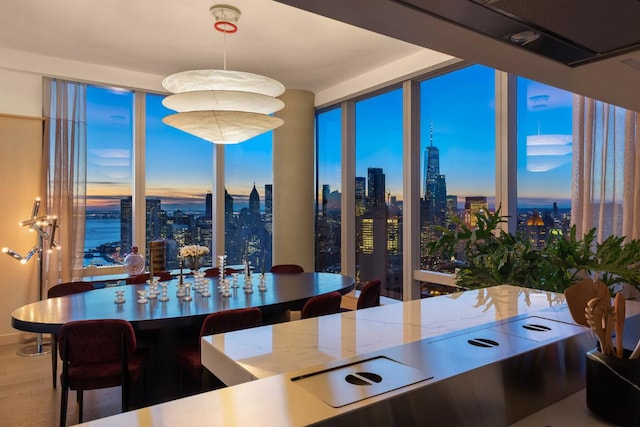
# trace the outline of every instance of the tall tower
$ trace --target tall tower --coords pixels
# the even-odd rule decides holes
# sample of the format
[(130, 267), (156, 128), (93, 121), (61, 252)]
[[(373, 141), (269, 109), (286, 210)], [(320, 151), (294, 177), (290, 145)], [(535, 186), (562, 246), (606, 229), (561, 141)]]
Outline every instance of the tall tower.
[(229, 217), (233, 216), (233, 205), (234, 201), (233, 197), (229, 194), (227, 190), (225, 188), (225, 217)]
[(146, 241), (149, 242), (153, 240), (161, 238), (161, 199), (156, 199), (146, 198)]
[(207, 192), (205, 199), (205, 215), (207, 219), (211, 220), (212, 218), (212, 194), (211, 192)]
[(273, 211), (273, 185), (271, 184), (265, 184), (265, 215), (269, 216), (272, 215)]
[(424, 193), (426, 208), (426, 222), (430, 225), (445, 225), (447, 207), (446, 194), (446, 182), (445, 175), (440, 174), (439, 159), (439, 148), (433, 145), (433, 127), (432, 125), (430, 136), (430, 144), (426, 147), (424, 159), (425, 182), (424, 187)]
[(120, 200), (120, 227), (121, 253), (129, 253), (132, 245), (132, 198), (133, 197), (129, 196)]
[(382, 168), (368, 168), (368, 207), (373, 208), (386, 206), (385, 199), (386, 199), (385, 178)]
[(366, 177), (355, 177), (355, 198), (356, 216), (361, 216), (366, 210)]
[(253, 188), (250, 194), (249, 199), (249, 210), (250, 214), (255, 215), (260, 215), (260, 199), (254, 182)]
[(323, 184), (322, 187), (322, 198), (321, 202), (322, 210), (322, 215), (326, 217), (327, 206), (329, 201), (330, 193), (330, 188), (329, 184)]

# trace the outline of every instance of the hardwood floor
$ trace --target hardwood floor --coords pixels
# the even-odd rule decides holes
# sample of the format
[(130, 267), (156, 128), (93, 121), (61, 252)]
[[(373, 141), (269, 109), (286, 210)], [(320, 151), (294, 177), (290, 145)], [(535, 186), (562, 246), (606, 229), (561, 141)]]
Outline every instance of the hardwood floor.
[[(50, 427), (59, 425), (60, 397), (60, 387), (52, 389), (50, 354), (29, 357), (19, 356), (15, 353), (25, 344), (0, 345), (0, 427)], [(84, 396), (84, 421), (100, 418), (119, 413), (121, 409), (121, 396), (120, 386), (106, 389), (85, 391)], [(68, 408), (67, 425), (73, 425), (78, 423), (78, 416), (75, 392), (70, 390)]]

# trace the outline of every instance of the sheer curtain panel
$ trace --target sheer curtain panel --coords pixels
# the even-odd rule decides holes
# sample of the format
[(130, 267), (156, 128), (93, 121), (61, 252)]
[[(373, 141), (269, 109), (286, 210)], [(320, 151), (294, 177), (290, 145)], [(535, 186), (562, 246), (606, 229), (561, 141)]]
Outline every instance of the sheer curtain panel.
[(59, 228), (56, 232), (56, 240), (60, 246), (59, 250), (45, 251), (43, 277), (47, 288), (61, 282), (68, 282), (80, 277), (83, 265), (85, 225), (86, 193), (86, 158), (87, 144), (86, 121), (86, 84), (71, 82), (56, 79), (44, 78), (44, 105), (45, 130), (43, 152), (43, 191), (46, 196), (45, 201), (47, 214), (57, 216)]
[(572, 222), (576, 225), (578, 237), (596, 226), (598, 241), (602, 241), (611, 235), (625, 236), (629, 239), (640, 239), (640, 135), (638, 131), (638, 113), (575, 94), (574, 99), (573, 154)]

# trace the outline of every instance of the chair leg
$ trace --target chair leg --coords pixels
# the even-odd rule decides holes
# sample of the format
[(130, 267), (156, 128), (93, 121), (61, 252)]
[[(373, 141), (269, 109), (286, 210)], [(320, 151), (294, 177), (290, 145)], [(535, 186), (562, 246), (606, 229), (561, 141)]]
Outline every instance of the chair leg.
[(52, 382), (54, 390), (57, 386), (57, 357), (58, 345), (57, 338), (55, 334), (51, 334), (51, 351), (52, 373)]
[(79, 411), (79, 423), (83, 423), (83, 390), (79, 389), (77, 391), (78, 413)]
[(125, 412), (129, 410), (129, 389), (128, 384), (123, 383), (122, 386), (122, 391), (121, 395), (122, 399), (122, 412)]
[(62, 388), (61, 398), (60, 417), (60, 427), (65, 427), (66, 425), (67, 404), (68, 402), (68, 393), (69, 389), (67, 388), (65, 384), (61, 384)]

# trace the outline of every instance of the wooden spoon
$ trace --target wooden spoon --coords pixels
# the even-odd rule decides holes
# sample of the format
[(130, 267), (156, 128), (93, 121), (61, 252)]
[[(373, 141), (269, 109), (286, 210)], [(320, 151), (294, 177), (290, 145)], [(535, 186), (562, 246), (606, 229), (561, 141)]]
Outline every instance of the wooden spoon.
[(598, 293), (596, 286), (591, 278), (586, 278), (578, 282), (577, 282), (565, 290), (564, 293), (571, 315), (575, 322), (581, 325), (589, 327), (590, 326), (585, 317), (585, 309), (589, 301), (597, 297), (602, 297)]
[(619, 359), (624, 357), (623, 339), (624, 326), (626, 314), (626, 304), (625, 299), (621, 292), (618, 292), (615, 297), (613, 306), (614, 308), (615, 325), (616, 341), (616, 355)]
[(610, 304), (607, 300), (597, 297), (588, 301), (585, 310), (585, 317), (589, 326), (590, 326), (595, 333), (600, 345), (600, 351), (605, 355), (611, 355), (612, 351), (611, 335), (612, 323), (612, 312)]

